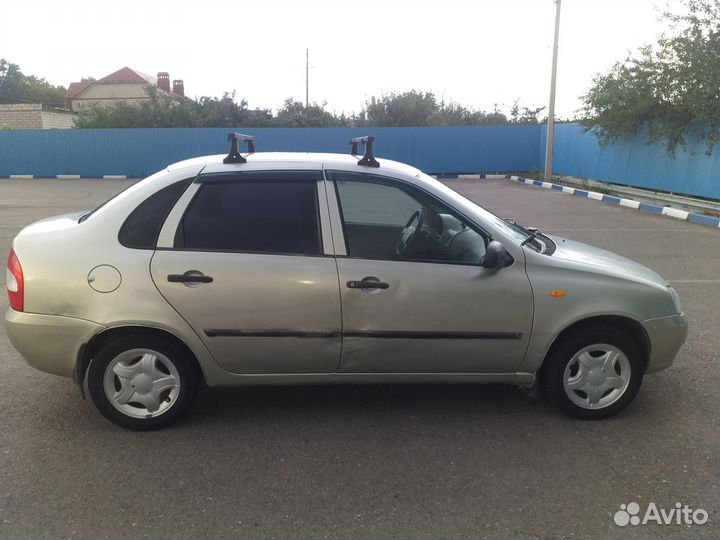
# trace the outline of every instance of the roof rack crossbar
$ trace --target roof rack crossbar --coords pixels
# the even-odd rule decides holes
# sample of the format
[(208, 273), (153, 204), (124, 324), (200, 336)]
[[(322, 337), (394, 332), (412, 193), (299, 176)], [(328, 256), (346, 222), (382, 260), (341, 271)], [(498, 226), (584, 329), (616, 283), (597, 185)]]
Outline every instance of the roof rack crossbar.
[(374, 167), (379, 167), (380, 165), (378, 161), (374, 157), (372, 149), (375, 138), (374, 136), (364, 136), (360, 137), (357, 137), (350, 139), (351, 149), (351, 154), (355, 156), (358, 154), (358, 144), (363, 144), (365, 147), (365, 152), (362, 158), (358, 161), (358, 165)]
[(248, 147), (248, 153), (251, 154), (255, 152), (255, 137), (243, 134), (233, 132), (228, 134), (227, 140), (231, 142), (231, 147), (230, 152), (227, 157), (224, 158), (223, 163), (227, 164), (230, 163), (245, 163), (247, 162), (246, 158), (241, 155), (239, 149), (239, 141), (243, 141), (247, 143)]

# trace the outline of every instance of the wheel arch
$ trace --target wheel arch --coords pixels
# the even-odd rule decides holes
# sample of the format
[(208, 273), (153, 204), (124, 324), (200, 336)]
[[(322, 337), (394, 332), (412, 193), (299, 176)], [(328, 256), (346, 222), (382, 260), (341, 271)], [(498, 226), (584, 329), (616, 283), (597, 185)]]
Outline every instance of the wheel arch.
[(154, 327), (135, 325), (117, 326), (108, 328), (96, 334), (86, 343), (82, 345), (79, 351), (73, 375), (73, 379), (79, 387), (83, 398), (85, 397), (84, 383), (86, 375), (92, 360), (99, 349), (106, 344), (116, 339), (133, 335), (140, 335), (158, 337), (170, 341), (184, 349), (192, 359), (196, 367), (198, 375), (205, 382), (205, 375), (201, 365), (192, 349), (178, 336), (166, 330)]
[(594, 316), (576, 321), (564, 328), (556, 337), (544, 356), (540, 370), (544, 367), (547, 359), (551, 356), (554, 351), (568, 336), (584, 329), (596, 326), (610, 326), (627, 334), (637, 345), (641, 350), (644, 369), (646, 369), (649, 361), (651, 349), (650, 341), (646, 331), (640, 322), (628, 317), (615, 315), (601, 315), (599, 316)]

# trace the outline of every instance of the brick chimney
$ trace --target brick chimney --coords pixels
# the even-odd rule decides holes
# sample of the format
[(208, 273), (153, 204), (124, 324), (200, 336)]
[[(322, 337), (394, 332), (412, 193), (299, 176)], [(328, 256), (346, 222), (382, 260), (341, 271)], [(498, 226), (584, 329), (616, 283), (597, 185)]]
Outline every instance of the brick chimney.
[(170, 86), (170, 80), (168, 72), (158, 72), (157, 75), (157, 84), (158, 88), (169, 94), (171, 93)]
[(183, 80), (173, 80), (173, 86), (172, 93), (177, 96), (184, 97), (184, 84)]

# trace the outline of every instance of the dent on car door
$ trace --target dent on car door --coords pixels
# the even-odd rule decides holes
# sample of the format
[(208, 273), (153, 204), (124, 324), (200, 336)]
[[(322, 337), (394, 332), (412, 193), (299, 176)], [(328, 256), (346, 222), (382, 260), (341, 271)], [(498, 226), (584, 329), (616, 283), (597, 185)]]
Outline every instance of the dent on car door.
[(170, 248), (157, 250), (151, 264), (152, 277), (162, 294), (196, 331), (221, 366), (233, 373), (288, 373), (333, 372), (337, 370), (340, 353), (340, 310), (336, 264), (322, 240), (320, 212), (326, 201), (320, 172), (315, 171), (293, 172), (241, 172), (201, 175), (190, 189), (195, 191), (187, 206), (181, 218), (176, 216), (177, 227)]
[(332, 229), (344, 244), (348, 256), (338, 257), (343, 319), (343, 342), (341, 372), (446, 373), (513, 373), (524, 357), (531, 329), (533, 305), (531, 288), (521, 260), (501, 270), (484, 269), (482, 263), (489, 235), (436, 198), (405, 183), (378, 175), (328, 171), (327, 175), (337, 199), (338, 217), (343, 225)]

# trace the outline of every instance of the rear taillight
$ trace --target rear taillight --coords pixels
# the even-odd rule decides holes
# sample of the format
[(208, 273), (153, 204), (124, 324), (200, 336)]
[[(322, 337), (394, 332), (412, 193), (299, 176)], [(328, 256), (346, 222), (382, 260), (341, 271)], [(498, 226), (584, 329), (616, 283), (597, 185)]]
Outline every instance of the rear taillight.
[(24, 309), (24, 281), (22, 269), (20, 262), (12, 248), (8, 257), (6, 275), (6, 283), (8, 291), (9, 301), (10, 306), (13, 310), (22, 312)]

